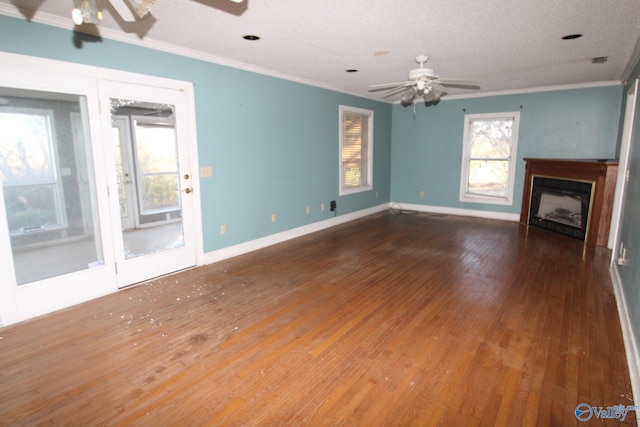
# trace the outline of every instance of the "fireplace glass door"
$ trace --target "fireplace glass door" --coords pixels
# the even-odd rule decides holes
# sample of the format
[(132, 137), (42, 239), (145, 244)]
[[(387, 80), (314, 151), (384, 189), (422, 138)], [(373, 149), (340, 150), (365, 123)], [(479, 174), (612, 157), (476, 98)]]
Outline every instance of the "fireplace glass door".
[(593, 189), (594, 182), (539, 176), (533, 176), (529, 224), (582, 240), (586, 240), (588, 229), (591, 196)]

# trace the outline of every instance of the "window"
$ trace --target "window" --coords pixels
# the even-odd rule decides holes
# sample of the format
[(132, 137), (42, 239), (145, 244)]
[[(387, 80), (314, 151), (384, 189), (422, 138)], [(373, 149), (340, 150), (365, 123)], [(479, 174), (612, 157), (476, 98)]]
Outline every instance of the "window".
[(53, 111), (49, 110), (22, 108), (2, 108), (0, 112), (0, 128), (4, 129), (0, 141), (0, 180), (3, 186), (9, 229), (11, 234), (20, 234), (65, 226), (65, 218), (56, 155), (53, 127)]
[(344, 106), (340, 106), (340, 195), (349, 194), (372, 189), (373, 153), (373, 111)]
[(519, 111), (509, 113), (483, 114), (475, 114), (465, 115), (464, 142), (463, 148), (460, 196), (461, 201), (471, 202), (501, 204), (512, 204), (514, 183), (516, 150), (518, 137)]
[(166, 212), (180, 209), (180, 200), (176, 188), (180, 188), (180, 182), (178, 166), (178, 156), (174, 126), (171, 119), (155, 119), (136, 117), (134, 121), (134, 135), (135, 143), (134, 154), (138, 179), (138, 199), (140, 214), (145, 215)]

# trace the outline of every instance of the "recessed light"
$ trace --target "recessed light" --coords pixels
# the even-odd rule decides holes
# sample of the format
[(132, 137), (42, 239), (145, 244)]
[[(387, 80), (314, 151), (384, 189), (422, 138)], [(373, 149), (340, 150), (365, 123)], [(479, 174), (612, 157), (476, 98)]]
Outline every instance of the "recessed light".
[(260, 37), (256, 35), (247, 35), (243, 36), (243, 39), (250, 41), (255, 41), (260, 40)]
[(346, 69), (348, 70), (344, 70), (348, 73), (355, 73), (359, 71), (356, 69)]
[(562, 40), (571, 40), (580, 38), (584, 35), (582, 34), (577, 33), (575, 34), (570, 34), (562, 37)]

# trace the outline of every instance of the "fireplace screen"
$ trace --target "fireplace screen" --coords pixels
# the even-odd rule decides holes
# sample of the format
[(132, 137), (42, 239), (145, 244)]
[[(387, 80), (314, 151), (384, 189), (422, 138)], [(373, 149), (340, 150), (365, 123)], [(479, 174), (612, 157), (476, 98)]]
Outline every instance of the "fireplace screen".
[(586, 239), (588, 228), (588, 222), (593, 182), (580, 181), (557, 178), (534, 176), (532, 185), (529, 224), (582, 240)]

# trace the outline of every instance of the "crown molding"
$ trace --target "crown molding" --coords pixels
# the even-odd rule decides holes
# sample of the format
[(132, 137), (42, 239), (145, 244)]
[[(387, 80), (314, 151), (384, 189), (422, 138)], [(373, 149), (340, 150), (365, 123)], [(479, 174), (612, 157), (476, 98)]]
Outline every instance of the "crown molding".
[[(141, 39), (136, 35), (106, 28), (99, 27), (99, 36), (111, 40), (121, 42), (168, 53), (232, 68), (263, 75), (346, 94), (376, 101), (381, 101), (374, 98), (364, 97), (360, 94), (346, 92), (314, 80), (304, 79), (295, 76), (247, 63), (209, 54), (196, 50), (148, 38)], [(69, 19), (43, 12), (39, 12), (28, 22), (33, 22), (74, 32), (75, 26), (69, 13)], [(20, 13), (18, 7), (0, 2), (0, 14), (14, 18), (25, 20), (24, 16)]]

